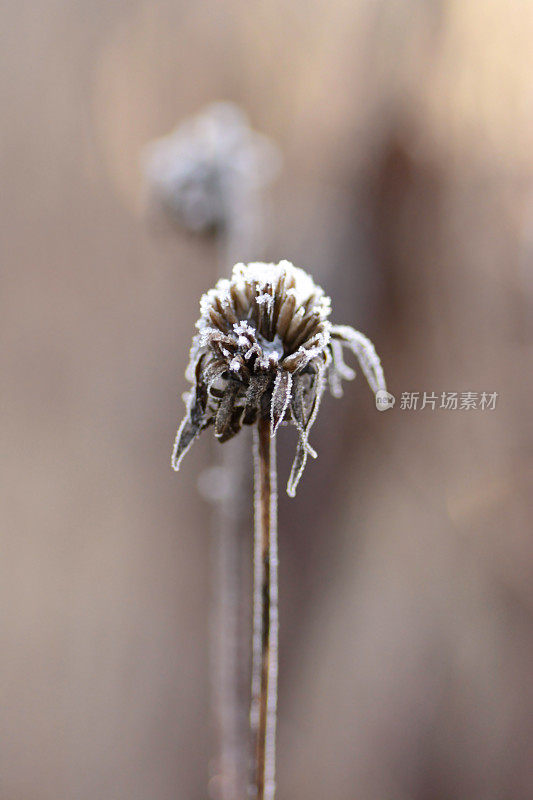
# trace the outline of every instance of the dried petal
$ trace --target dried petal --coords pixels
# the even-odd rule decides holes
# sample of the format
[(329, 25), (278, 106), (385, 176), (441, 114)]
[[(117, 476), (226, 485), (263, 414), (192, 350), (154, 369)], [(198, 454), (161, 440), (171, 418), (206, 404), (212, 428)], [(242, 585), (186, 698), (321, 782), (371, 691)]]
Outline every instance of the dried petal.
[(182, 459), (192, 444), (194, 440), (199, 434), (201, 430), (200, 426), (193, 424), (187, 415), (183, 419), (179, 427), (176, 437), (171, 459), (171, 464), (174, 470), (178, 471)]
[(361, 333), (348, 326), (332, 326), (331, 333), (332, 338), (336, 338), (349, 347), (358, 359), (362, 370), (372, 390), (375, 394), (378, 390), (386, 390), (386, 384), (380, 360), (371, 341)]
[(296, 348), (305, 343), (309, 336), (314, 332), (317, 327), (316, 319), (313, 315), (304, 318), (300, 329), (292, 344), (293, 347)]
[(299, 308), (293, 316), (284, 337), (286, 342), (289, 347), (294, 347), (296, 338), (300, 336), (305, 326), (303, 309)]
[(234, 437), (240, 430), (242, 426), (242, 420), (244, 412), (244, 409), (241, 405), (240, 407), (234, 406), (231, 414), (231, 418), (229, 424), (223, 434), (217, 437), (219, 442), (223, 443)]
[(195, 391), (189, 394), (186, 414), (179, 427), (175, 441), (171, 459), (171, 463), (174, 470), (178, 471), (182, 459), (192, 444), (194, 440), (204, 428), (208, 426), (210, 421), (206, 419), (205, 413), (206, 409), (206, 397), (205, 386), (201, 382), (196, 385)]
[(226, 389), (219, 404), (215, 419), (215, 436), (219, 438), (223, 437), (230, 430), (235, 399), (239, 389), (238, 383), (234, 381), (229, 381)]
[(221, 313), (217, 312), (214, 308), (209, 308), (209, 315), (211, 320), (216, 327), (223, 332), (226, 332), (228, 328), (227, 322)]
[(304, 366), (306, 360), (306, 356), (305, 352), (297, 352), (285, 358), (282, 363), (283, 368), (289, 372), (293, 372)]
[(260, 373), (253, 376), (246, 393), (245, 399), (246, 405), (255, 408), (260, 408), (261, 400), (271, 380), (271, 376), (266, 373)]
[(292, 377), (290, 373), (283, 370), (278, 372), (276, 378), (272, 395), (271, 406), (271, 435), (274, 436), (284, 416), (291, 399), (292, 381)]
[(296, 489), (306, 464), (307, 458), (307, 451), (300, 438), (297, 445), (296, 453), (287, 485), (287, 494), (291, 497), (295, 497)]
[(292, 294), (287, 296), (280, 309), (276, 330), (281, 339), (283, 339), (292, 319), (296, 303), (296, 297)]
[(274, 292), (274, 303), (272, 313), (272, 330), (276, 332), (278, 319), (283, 300), (285, 296), (285, 272), (280, 272)]
[(290, 496), (294, 496), (296, 488), (305, 467), (308, 455), (314, 458), (317, 458), (317, 453), (310, 445), (308, 441), (308, 433), (314, 421), (318, 408), (315, 404), (316, 400), (316, 395), (308, 422), (305, 418), (305, 413), (302, 378), (299, 376), (295, 376), (294, 381), (294, 389), (291, 406), (291, 412), (293, 421), (297, 428), (299, 437), (294, 461), (292, 466), (287, 488), (287, 492)]
[(330, 345), (332, 363), (328, 373), (328, 379), (330, 391), (334, 397), (339, 398), (343, 396), (342, 379), (351, 380), (355, 378), (355, 372), (344, 362), (342, 346), (339, 340), (332, 339)]

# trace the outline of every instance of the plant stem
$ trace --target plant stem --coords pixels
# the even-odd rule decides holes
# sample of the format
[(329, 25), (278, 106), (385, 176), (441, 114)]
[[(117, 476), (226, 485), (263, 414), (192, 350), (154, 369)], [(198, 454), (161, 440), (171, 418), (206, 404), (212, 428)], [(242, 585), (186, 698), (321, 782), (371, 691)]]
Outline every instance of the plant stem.
[(242, 569), (240, 549), (242, 526), (242, 487), (240, 461), (241, 448), (236, 452), (231, 446), (224, 451), (222, 458), (224, 474), (233, 477), (226, 496), (220, 501), (213, 516), (215, 555), (216, 594), (212, 620), (214, 648), (212, 659), (215, 713), (218, 735), (219, 756), (218, 773), (221, 781), (217, 790), (220, 800), (241, 800), (246, 790), (247, 753), (246, 748), (246, 711), (241, 695), (240, 676), (242, 669), (239, 644), (240, 638), (240, 623), (239, 612)]
[[(244, 505), (245, 441), (237, 437), (222, 448), (221, 462), (222, 478), (225, 483), (225, 492), (215, 507), (212, 519), (212, 528), (216, 544), (214, 574), (216, 579), (212, 621), (212, 673), (214, 706), (218, 745), (218, 773), (220, 780), (216, 790), (220, 800), (242, 800), (246, 792), (250, 742), (246, 718), (245, 687), (243, 659), (243, 639), (246, 628), (241, 617), (240, 609), (243, 592), (243, 544), (246, 535)], [(220, 231), (218, 237), (218, 277), (223, 278), (232, 267), (239, 244), (234, 235)], [(218, 443), (216, 447), (217, 457), (220, 451)]]
[(256, 737), (255, 782), (257, 800), (273, 800), (275, 789), (275, 753), (278, 659), (278, 579), (277, 526), (277, 484), (275, 438), (271, 438), (269, 420), (260, 419), (254, 434), (255, 525), (254, 562), (253, 650), (251, 724)]

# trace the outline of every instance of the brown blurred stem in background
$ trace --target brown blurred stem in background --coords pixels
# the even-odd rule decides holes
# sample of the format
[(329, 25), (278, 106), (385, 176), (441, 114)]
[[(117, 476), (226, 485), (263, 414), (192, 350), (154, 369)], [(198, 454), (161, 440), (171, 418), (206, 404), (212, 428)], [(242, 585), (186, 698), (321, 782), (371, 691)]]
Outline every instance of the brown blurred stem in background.
[(254, 431), (254, 474), (255, 510), (253, 648), (251, 724), (256, 737), (256, 782), (257, 800), (272, 800), (275, 792), (275, 752), (278, 662), (278, 596), (277, 499), (276, 436), (271, 437), (269, 420), (260, 418)]

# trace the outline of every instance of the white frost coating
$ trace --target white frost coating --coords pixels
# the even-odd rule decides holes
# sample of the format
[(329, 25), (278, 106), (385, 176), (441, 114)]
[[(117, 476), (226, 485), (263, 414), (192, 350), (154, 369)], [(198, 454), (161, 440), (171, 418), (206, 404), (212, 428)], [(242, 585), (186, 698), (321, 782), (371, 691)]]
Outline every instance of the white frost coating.
[(260, 350), (259, 345), (255, 344), (252, 346), (250, 346), (249, 350), (245, 353), (244, 357), (247, 361), (255, 354), (260, 355)]
[(199, 337), (199, 343), (200, 347), (206, 347), (212, 335), (218, 332), (215, 328), (209, 327), (203, 327), (200, 332)]
[(311, 347), (306, 347), (303, 345), (298, 348), (298, 352), (304, 354), (306, 358), (305, 361), (306, 364), (314, 358), (318, 356), (323, 352), (329, 341), (329, 331), (326, 331), (322, 336), (321, 334), (319, 341), (315, 346)]
[(261, 262), (251, 262), (247, 264), (241, 263), (236, 264), (233, 269), (232, 278), (238, 284), (242, 283), (244, 287), (247, 282), (255, 282), (260, 287), (272, 286), (284, 272), (284, 265), (289, 262), (281, 262), (277, 264)]
[[(237, 311), (230, 291), (230, 287), (237, 291), (240, 303), (244, 306), (243, 310), (246, 314), (251, 305), (246, 292), (247, 288), (254, 287), (253, 294), (256, 304), (265, 306), (269, 315), (273, 312), (275, 288), (280, 278), (284, 278), (286, 295), (294, 297), (296, 302), (294, 314), (294, 319), (304, 315), (303, 306), (312, 299), (311, 307), (320, 320), (325, 322), (331, 311), (331, 302), (329, 297), (325, 295), (323, 289), (315, 284), (311, 276), (288, 261), (282, 261), (277, 264), (271, 263), (253, 262), (249, 264), (238, 263), (234, 266), (231, 279), (220, 279), (214, 288), (203, 294), (200, 300), (200, 318), (195, 325), (200, 331), (213, 328), (209, 311), (216, 307), (216, 299), (226, 308)], [(254, 330), (244, 321), (233, 325), (235, 331), (244, 335)], [(322, 342), (324, 347), (330, 339), (327, 334)]]
[(258, 305), (265, 305), (269, 314), (271, 313), (274, 303), (274, 299), (273, 295), (266, 293), (262, 293), (256, 297), (256, 301)]
[(238, 334), (247, 335), (255, 335), (255, 329), (246, 321), (242, 321), (239, 323), (234, 323), (233, 327), (235, 332)]
[[(316, 285), (310, 275), (303, 270), (296, 267), (289, 261), (281, 261), (277, 264), (271, 263), (253, 262), (249, 264), (236, 264), (233, 270), (232, 280), (236, 282), (240, 289), (244, 289), (246, 283), (253, 282), (257, 284), (259, 296), (270, 294), (264, 290), (268, 287), (273, 287), (281, 277), (285, 276), (285, 285), (288, 286), (292, 280), (295, 285), (286, 292), (295, 296), (297, 306), (304, 304), (310, 297), (315, 296), (317, 307), (326, 319), (330, 311), (330, 300), (323, 292), (322, 288)], [(266, 302), (266, 300), (258, 300), (258, 302)]]

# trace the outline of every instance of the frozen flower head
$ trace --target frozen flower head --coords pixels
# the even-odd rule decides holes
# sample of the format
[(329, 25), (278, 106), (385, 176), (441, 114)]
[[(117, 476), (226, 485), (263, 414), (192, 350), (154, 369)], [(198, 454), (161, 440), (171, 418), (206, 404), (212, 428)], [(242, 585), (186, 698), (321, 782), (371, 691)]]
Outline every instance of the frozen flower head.
[(252, 130), (244, 112), (235, 104), (222, 102), (210, 105), (202, 113), (183, 122), (170, 134), (149, 144), (143, 154), (143, 170), (151, 199), (161, 205), (173, 218), (192, 230), (198, 232), (225, 227), (238, 211), (246, 213), (246, 200), (272, 179), (277, 171), (279, 158), (276, 149), (267, 138)]
[(183, 456), (199, 433), (212, 424), (217, 440), (224, 442), (236, 435), (243, 425), (253, 424), (259, 417), (269, 420), (273, 437), (280, 424), (292, 423), (298, 431), (298, 445), (287, 488), (288, 494), (293, 496), (309, 455), (317, 457), (307, 439), (317, 413), (324, 388), (327, 382), (333, 395), (341, 396), (341, 378), (351, 379), (356, 375), (343, 361), (343, 347), (354, 351), (373, 392), (386, 388), (381, 364), (372, 344), (365, 336), (350, 327), (333, 325), (329, 320), (330, 300), (308, 274), (285, 260), (277, 264), (254, 263), (235, 265), (231, 280), (220, 280), (214, 288), (202, 296), (200, 303), (201, 315), (196, 325), (198, 333), (194, 336), (187, 373), (193, 387), (186, 399), (187, 411), (176, 438), (171, 464), (177, 470)]

